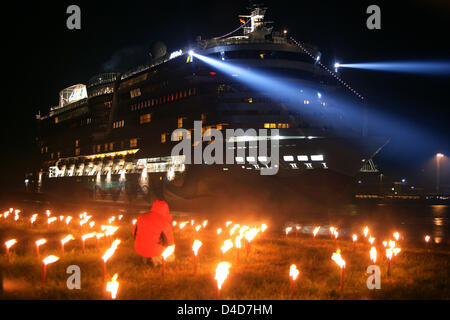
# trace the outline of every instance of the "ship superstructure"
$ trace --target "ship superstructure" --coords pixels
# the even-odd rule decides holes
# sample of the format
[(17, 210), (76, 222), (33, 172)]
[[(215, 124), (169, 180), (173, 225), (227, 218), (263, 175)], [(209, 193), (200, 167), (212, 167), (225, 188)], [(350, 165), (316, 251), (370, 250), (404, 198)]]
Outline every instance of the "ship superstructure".
[[(157, 44), (152, 50), (152, 63), (124, 73), (106, 73), (92, 77), (85, 85), (77, 84), (61, 91), (59, 106), (51, 108), (49, 115), (37, 116), (39, 128), (38, 142), (41, 155), (40, 169), (33, 176), (36, 192), (61, 193), (75, 198), (116, 203), (149, 203), (156, 198), (165, 198), (172, 206), (199, 209), (210, 203), (223, 203), (212, 199), (236, 199), (237, 195), (245, 195), (245, 201), (252, 201), (262, 194), (269, 194), (281, 201), (290, 201), (329, 194), (331, 190), (338, 190), (342, 184), (357, 173), (379, 150), (384, 141), (363, 136), (362, 120), (349, 125), (344, 123), (345, 113), (331, 107), (327, 97), (345, 89), (326, 71), (319, 67), (311, 55), (321, 57), (318, 48), (304, 44), (300, 47), (286, 36), (286, 32), (273, 30), (272, 25), (264, 20), (265, 8), (253, 7), (250, 15), (240, 17), (242, 35), (228, 35), (206, 40), (199, 39), (195, 45), (167, 54), (164, 44)], [(235, 164), (192, 165), (185, 162), (185, 156), (171, 156), (171, 150), (183, 136), (172, 138), (172, 132), (179, 127), (193, 132), (194, 121), (202, 121), (203, 134), (209, 129), (258, 128), (279, 129), (280, 168), (277, 176), (263, 177), (257, 172), (266, 164), (258, 158), (236, 157)], [(192, 51), (210, 58), (235, 64), (257, 71), (270, 72), (294, 85), (298, 84), (299, 98), (279, 97), (268, 92), (259, 91), (239, 79), (239, 74), (227, 74), (191, 55)], [(315, 93), (314, 98), (309, 94), (302, 97), (302, 90)], [(250, 151), (248, 141), (242, 148)], [(282, 197), (273, 196), (281, 191)]]

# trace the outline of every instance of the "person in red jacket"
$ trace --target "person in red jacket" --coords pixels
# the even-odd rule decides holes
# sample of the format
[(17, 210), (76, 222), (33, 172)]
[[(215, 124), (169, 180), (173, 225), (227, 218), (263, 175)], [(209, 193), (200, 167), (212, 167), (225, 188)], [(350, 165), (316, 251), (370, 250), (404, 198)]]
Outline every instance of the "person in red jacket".
[[(153, 203), (151, 211), (140, 215), (138, 218), (134, 228), (134, 235), (135, 239), (134, 246), (137, 253), (143, 257), (144, 262), (147, 262), (149, 258), (154, 265), (159, 265), (162, 261), (161, 255), (167, 246), (173, 245), (174, 241), (172, 229), (172, 222), (173, 218), (170, 214), (168, 205), (165, 201), (157, 200)], [(165, 260), (169, 262), (174, 260), (174, 255)]]

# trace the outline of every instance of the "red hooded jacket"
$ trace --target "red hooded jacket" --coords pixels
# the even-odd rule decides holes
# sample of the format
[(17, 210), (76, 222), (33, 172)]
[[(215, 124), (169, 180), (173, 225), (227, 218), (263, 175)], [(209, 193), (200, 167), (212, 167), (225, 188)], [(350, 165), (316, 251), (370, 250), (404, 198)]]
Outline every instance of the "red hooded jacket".
[[(173, 245), (174, 241), (171, 222), (172, 222), (173, 218), (169, 213), (169, 209), (168, 204), (164, 201), (156, 200), (153, 205), (151, 211), (140, 215), (137, 220), (134, 231), (135, 237), (135, 242), (134, 244), (136, 252), (142, 256), (147, 257), (153, 257), (160, 256), (167, 246)], [(162, 243), (160, 238), (165, 238), (166, 242), (164, 246)]]

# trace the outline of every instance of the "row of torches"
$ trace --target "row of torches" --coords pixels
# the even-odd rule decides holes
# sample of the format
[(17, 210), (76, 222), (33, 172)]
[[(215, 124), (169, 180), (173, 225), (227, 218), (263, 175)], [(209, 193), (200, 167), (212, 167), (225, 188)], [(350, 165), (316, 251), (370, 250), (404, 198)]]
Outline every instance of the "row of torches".
[[(268, 227), (264, 223), (257, 227), (241, 226), (237, 224), (233, 225), (232, 221), (227, 221), (224, 228), (216, 229), (217, 236), (228, 231), (231, 238), (235, 235), (234, 242), (232, 238), (225, 240), (220, 249), (223, 257), (225, 253), (234, 247), (236, 248), (236, 263), (239, 264), (239, 254), (244, 238), (247, 256), (249, 255), (251, 243), (260, 232), (264, 233)], [(391, 260), (401, 252), (401, 248), (395, 247), (400, 238), (400, 234), (394, 231), (393, 236), (396, 241), (391, 240), (382, 242), (388, 261), (388, 276), (390, 276)], [(92, 232), (81, 236), (82, 246), (82, 251), (85, 252), (85, 240), (96, 237), (98, 248), (98, 240), (103, 237), (111, 239), (119, 227), (109, 225), (107, 226), (101, 225), (102, 233)], [(225, 261), (219, 263), (216, 269), (215, 279), (217, 283), (216, 298), (220, 299), (220, 293), (224, 282), (228, 276), (231, 263)], [(115, 239), (102, 257), (103, 266), (102, 271), (102, 278), (105, 282), (106, 263), (115, 253), (121, 240)], [(343, 291), (344, 283), (344, 271), (346, 263), (341, 254), (341, 250), (337, 249), (330, 258), (339, 266), (341, 273), (340, 287)], [(369, 253), (371, 262), (376, 263), (377, 257), (377, 251), (374, 245), (375, 238), (370, 235), (367, 225), (363, 230), (364, 237), (368, 240), (371, 246)], [(181, 222), (173, 221), (172, 225), (182, 230), (189, 225), (199, 232), (202, 228), (206, 228), (208, 221), (206, 220), (194, 227), (195, 220)], [(289, 269), (290, 285), (290, 299), (294, 297), (294, 284), (300, 273), (296, 265), (292, 264)], [(119, 286), (117, 272), (106, 285), (106, 291), (111, 293), (111, 298), (115, 300)], [(42, 287), (45, 283), (47, 265), (58, 261), (59, 257), (51, 255), (42, 260)], [(165, 261), (175, 252), (175, 244), (166, 248), (162, 253), (161, 276), (164, 280)], [(203, 243), (199, 240), (194, 240), (192, 248), (193, 254), (193, 265), (194, 273), (197, 273), (197, 254)], [(80, 227), (87, 223), (92, 229), (95, 223), (86, 212), (80, 215)], [(1, 214), (0, 217), (5, 219), (14, 212), (15, 221), (19, 220), (20, 210), (11, 209)], [(70, 234), (61, 239), (61, 254), (64, 255), (64, 245), (75, 238)], [(9, 262), (9, 249), (18, 242), (15, 238), (5, 242), (7, 259)], [(336, 227), (329, 227), (331, 237), (337, 241), (339, 233)], [(36, 243), (36, 254), (39, 258), (39, 247), (48, 241), (40, 238)], [(51, 211), (46, 211), (48, 225), (56, 221), (57, 217), (51, 217)], [(73, 218), (60, 216), (59, 220), (69, 225)], [(312, 233), (314, 240), (318, 234), (321, 226), (314, 228)], [(287, 227), (285, 231), (286, 238), (295, 227)], [(30, 218), (31, 227), (37, 219), (37, 213)], [(358, 241), (358, 235), (352, 234), (353, 246)], [(116, 220), (115, 215), (108, 220), (110, 224)], [(297, 236), (302, 227), (295, 226)], [(431, 238), (427, 234), (425, 240), (428, 245)], [(136, 224), (137, 219), (133, 219), (132, 224)], [(119, 222), (123, 217), (122, 215), (118, 217)]]
[[(111, 244), (111, 239), (120, 227), (110, 225), (116, 220), (115, 215), (108, 220), (109, 225), (101, 225), (101, 232), (92, 232), (84, 234), (80, 237), (82, 246), (82, 252), (85, 253), (85, 242), (89, 239), (96, 238), (96, 247), (99, 248), (99, 239), (104, 238), (105, 244), (109, 241), (111, 245), (102, 257), (102, 278), (105, 282), (106, 265), (107, 261), (114, 255), (121, 240), (115, 239)], [(41, 287), (44, 287), (46, 280), (47, 266), (58, 261), (60, 258), (54, 255), (50, 255), (42, 259), (42, 264)], [(115, 299), (119, 285), (117, 281), (118, 276), (116, 273), (110, 282), (107, 283), (106, 290), (111, 293), (112, 298)], [(79, 224), (81, 229), (84, 225), (88, 225), (91, 229), (95, 226), (95, 222), (91, 220), (93, 216), (88, 216), (86, 212), (80, 214)], [(10, 214), (14, 213), (14, 221), (18, 222), (20, 218), (20, 210), (11, 208), (0, 215), (0, 218), (7, 219)], [(70, 241), (75, 240), (75, 237), (71, 234), (69, 234), (60, 239), (60, 244), (61, 256), (64, 256), (64, 249), (66, 244)], [(5, 242), (7, 263), (9, 262), (10, 250), (18, 241), (15, 239), (11, 239)], [(40, 258), (39, 248), (43, 245), (47, 243), (47, 239), (43, 238), (35, 241), (36, 255), (39, 260)], [(51, 210), (46, 210), (47, 222), (48, 228), (53, 223), (58, 221), (58, 217), (51, 217)], [(67, 225), (68, 226), (74, 219), (70, 216), (67, 217), (59, 216), (59, 221)], [(39, 214), (33, 214), (30, 219), (30, 225), (32, 228), (37, 219)], [(122, 220), (123, 215), (119, 215), (118, 221)]]

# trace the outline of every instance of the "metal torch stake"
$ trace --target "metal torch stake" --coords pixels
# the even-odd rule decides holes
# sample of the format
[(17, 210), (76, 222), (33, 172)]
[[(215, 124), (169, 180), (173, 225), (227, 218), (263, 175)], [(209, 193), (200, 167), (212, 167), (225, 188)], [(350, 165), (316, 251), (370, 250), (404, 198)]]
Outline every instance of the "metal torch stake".
[(105, 282), (106, 268), (106, 261), (103, 260), (102, 263), (102, 278), (103, 282)]
[(0, 298), (3, 294), (3, 270), (1, 266), (0, 267)]
[(217, 286), (216, 289), (216, 300), (220, 300), (220, 290)]
[(197, 259), (195, 253), (193, 257), (194, 270), (194, 274), (198, 273), (197, 272)]
[(43, 263), (42, 266), (41, 284), (41, 287), (44, 287), (46, 279), (46, 275), (47, 267), (45, 263)]
[(291, 277), (290, 282), (290, 299), (293, 300), (294, 296), (294, 281)]
[(389, 278), (391, 274), (391, 269), (390, 271), (391, 267), (391, 259), (388, 259), (388, 269), (387, 274)]

